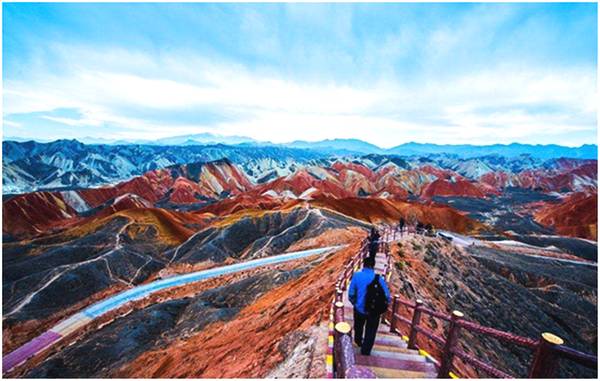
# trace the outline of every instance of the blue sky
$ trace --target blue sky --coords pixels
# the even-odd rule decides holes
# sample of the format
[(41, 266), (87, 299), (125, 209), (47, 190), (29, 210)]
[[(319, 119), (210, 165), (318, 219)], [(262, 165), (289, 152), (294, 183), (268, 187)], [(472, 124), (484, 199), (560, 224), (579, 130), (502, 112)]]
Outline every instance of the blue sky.
[(3, 135), (42, 139), (94, 137), (112, 139), (148, 139), (202, 132), (244, 136), (275, 142), (337, 138), (358, 138), (386, 148), (410, 141), (450, 144), (522, 143), (576, 145), (596, 142), (597, 7), (595, 3), (573, 4), (229, 4), (51, 4), (3, 3)]

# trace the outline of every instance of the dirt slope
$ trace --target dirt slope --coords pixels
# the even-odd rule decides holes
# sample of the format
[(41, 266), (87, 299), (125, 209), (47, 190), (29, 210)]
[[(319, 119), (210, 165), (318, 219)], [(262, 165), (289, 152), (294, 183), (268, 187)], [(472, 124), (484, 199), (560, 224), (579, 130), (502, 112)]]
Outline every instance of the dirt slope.
[[(297, 279), (292, 281), (265, 294), (250, 306), (243, 309), (235, 320), (211, 324), (198, 334), (186, 340), (179, 340), (164, 348), (146, 353), (129, 364), (124, 365), (115, 375), (121, 377), (197, 377), (208, 378), (212, 377), (245, 378), (264, 377), (286, 358), (285, 342), (296, 332), (305, 332), (296, 335), (305, 335), (324, 323), (328, 318), (328, 309), (333, 293), (333, 285), (338, 274), (339, 269), (347, 258), (356, 252), (360, 239), (365, 234), (361, 231), (349, 230), (346, 234), (355, 239), (354, 243), (348, 248), (332, 256)], [(314, 372), (318, 370), (324, 371), (323, 356), (314, 358), (321, 364), (314, 363), (311, 369), (315, 369), (304, 376), (324, 377), (323, 373)], [(340, 236), (339, 231), (332, 234), (325, 234), (320, 238), (325, 242)]]

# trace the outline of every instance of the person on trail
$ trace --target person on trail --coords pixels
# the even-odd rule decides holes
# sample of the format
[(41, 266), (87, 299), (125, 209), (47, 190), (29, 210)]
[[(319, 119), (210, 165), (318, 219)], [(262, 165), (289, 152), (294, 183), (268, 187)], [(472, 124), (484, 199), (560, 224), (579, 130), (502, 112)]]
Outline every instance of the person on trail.
[(369, 257), (372, 257), (374, 260), (376, 256), (378, 251), (378, 243), (377, 241), (373, 241), (369, 243), (369, 248), (368, 246), (369, 252)]
[(391, 299), (390, 292), (383, 276), (375, 273), (375, 258), (367, 257), (363, 261), (363, 269), (353, 275), (348, 291), (348, 297), (354, 308), (353, 312), (354, 320), (354, 341), (361, 349), (361, 355), (370, 355), (371, 351), (373, 347), (381, 315), (386, 311)]
[(432, 236), (432, 238), (435, 234), (434, 235), (434, 230), (433, 225), (429, 223), (425, 225), (425, 229), (427, 233), (428, 236)]
[(400, 218), (399, 225), (399, 229), (401, 234), (401, 236), (404, 230), (405, 222), (404, 218)]
[(380, 235), (376, 228), (372, 227), (369, 237), (368, 236), (369, 241), (368, 246), (369, 252), (369, 256), (373, 257), (374, 258), (378, 251), (378, 250)]
[(370, 232), (369, 239), (372, 242), (377, 241), (380, 239), (380, 235), (376, 228), (374, 227), (373, 226)]
[(416, 228), (416, 233), (419, 234), (423, 234), (423, 230), (424, 226), (420, 221), (417, 221)]

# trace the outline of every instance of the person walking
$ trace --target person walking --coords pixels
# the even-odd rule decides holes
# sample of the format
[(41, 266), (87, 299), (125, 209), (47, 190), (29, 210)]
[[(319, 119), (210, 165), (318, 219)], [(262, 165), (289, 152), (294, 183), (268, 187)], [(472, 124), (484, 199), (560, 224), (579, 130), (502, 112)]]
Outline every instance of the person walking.
[(369, 256), (374, 258), (378, 251), (378, 250), (380, 235), (376, 228), (372, 226), (369, 237), (368, 236), (369, 242), (368, 246), (369, 252)]
[(372, 227), (370, 232), (369, 239), (372, 242), (377, 241), (380, 239), (380, 235), (376, 228), (374, 227)]
[(374, 344), (381, 315), (386, 311), (391, 299), (389, 290), (384, 278), (375, 272), (375, 257), (364, 257), (363, 264), (363, 269), (353, 275), (349, 288), (349, 299), (353, 306), (354, 324), (354, 341), (361, 349), (361, 355), (370, 355), (372, 349)]
[(400, 218), (399, 224), (400, 234), (402, 236), (404, 230), (405, 222), (404, 218), (402, 218), (404, 217)]
[(373, 257), (374, 261), (378, 251), (378, 243), (377, 241), (373, 241), (369, 243), (369, 257)]

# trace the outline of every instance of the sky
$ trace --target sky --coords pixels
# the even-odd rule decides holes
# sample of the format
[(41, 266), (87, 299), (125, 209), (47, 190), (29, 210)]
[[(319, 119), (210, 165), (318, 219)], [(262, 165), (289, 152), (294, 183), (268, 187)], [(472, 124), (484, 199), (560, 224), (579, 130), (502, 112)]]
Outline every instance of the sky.
[(579, 145), (596, 143), (597, 65), (597, 5), (593, 3), (517, 3), (328, 4), (227, 4), (3, 3), (3, 136), (50, 140), (62, 138), (150, 139), (206, 132), (223, 135), (237, 135), (277, 143), (353, 137), (387, 148), (411, 141), (442, 144), (474, 144), (513, 143)]

